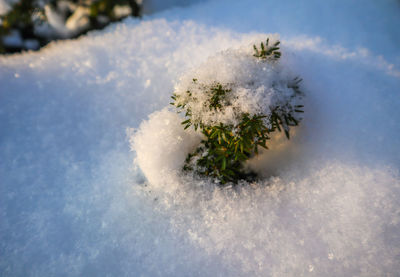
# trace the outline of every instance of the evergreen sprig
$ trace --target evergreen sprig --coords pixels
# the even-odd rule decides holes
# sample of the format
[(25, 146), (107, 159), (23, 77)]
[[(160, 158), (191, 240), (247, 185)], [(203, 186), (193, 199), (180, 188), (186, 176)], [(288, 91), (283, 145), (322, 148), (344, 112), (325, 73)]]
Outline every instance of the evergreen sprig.
[[(303, 105), (291, 105), (290, 100), (282, 105), (273, 107), (270, 107), (270, 114), (259, 114), (251, 115), (248, 113), (240, 113), (237, 124), (208, 124), (202, 121), (193, 121), (191, 109), (187, 103), (197, 101), (190, 90), (187, 90), (185, 100), (175, 93), (171, 97), (173, 100), (172, 104), (181, 112), (185, 112), (185, 120), (181, 122), (185, 129), (193, 125), (195, 131), (199, 128), (204, 137), (200, 144), (195, 151), (187, 156), (183, 169), (186, 171), (194, 171), (198, 174), (215, 178), (222, 184), (230, 182), (235, 183), (239, 180), (244, 179), (250, 180), (256, 177), (255, 173), (244, 171), (244, 163), (253, 156), (258, 154), (259, 147), (268, 149), (267, 142), (270, 138), (270, 134), (277, 130), (281, 132), (283, 130), (288, 140), (290, 137), (289, 131), (291, 126), (297, 126), (299, 122), (295, 115), (297, 113), (303, 113)], [(223, 112), (224, 106), (229, 105), (228, 97), (232, 89), (219, 83), (216, 83), (210, 86), (202, 86), (203, 91), (207, 96), (208, 101), (203, 104), (211, 110), (219, 112)], [(275, 43), (272, 47), (268, 47), (269, 39), (267, 39), (265, 45), (261, 42), (261, 51), (258, 51), (256, 46), (253, 47), (257, 52), (253, 56), (262, 60), (279, 59), (281, 53), (277, 51), (278, 49), (279, 41)], [(297, 77), (289, 83), (288, 82), (287, 87), (292, 89), (294, 93), (291, 97), (297, 97), (302, 94), (299, 84), (302, 80)], [(193, 79), (193, 84), (198, 84), (198, 79)]]
[[(45, 33), (37, 32), (38, 28), (48, 24), (48, 20), (46, 17), (45, 6), (48, 5), (63, 17), (66, 16), (64, 25), (67, 21), (77, 10), (79, 13), (79, 8), (86, 8), (90, 11), (87, 17), (90, 23), (87, 27), (70, 34), (68, 38), (73, 38), (83, 34), (90, 30), (104, 28), (108, 23), (120, 20), (126, 15), (117, 15), (114, 8), (118, 6), (131, 7), (131, 15), (139, 17), (140, 9), (139, 1), (133, 0), (38, 0), (19, 0), (13, 2), (11, 9), (6, 14), (0, 15), (0, 54), (18, 52), (24, 50), (28, 50), (27, 46), (23, 44), (19, 45), (8, 44), (5, 38), (11, 34), (16, 33), (24, 40), (36, 41), (39, 47), (46, 45), (53, 39), (60, 38), (55, 32), (47, 32)], [(60, 8), (59, 4), (63, 7), (68, 3), (69, 10), (65, 12), (64, 8)]]
[(267, 59), (276, 60), (280, 58), (281, 56), (281, 52), (279, 51), (277, 51), (281, 48), (279, 47), (280, 41), (275, 42), (272, 46), (269, 46), (269, 39), (268, 37), (265, 43), (265, 45), (262, 41), (260, 45), (260, 51), (255, 44), (253, 47), (255, 52), (253, 56), (264, 60)]
[(184, 170), (191, 170), (195, 169), (198, 174), (218, 178), (222, 184), (229, 182), (235, 182), (241, 179), (247, 179), (254, 174), (243, 172), (243, 163), (256, 153), (258, 152), (258, 146), (268, 149), (266, 143), (269, 138), (269, 130), (262, 120), (265, 116), (261, 115), (251, 116), (248, 114), (243, 114), (243, 118), (238, 126), (221, 124), (213, 126), (207, 126), (202, 129), (202, 133), (205, 137), (196, 151), (188, 156), (185, 163)]

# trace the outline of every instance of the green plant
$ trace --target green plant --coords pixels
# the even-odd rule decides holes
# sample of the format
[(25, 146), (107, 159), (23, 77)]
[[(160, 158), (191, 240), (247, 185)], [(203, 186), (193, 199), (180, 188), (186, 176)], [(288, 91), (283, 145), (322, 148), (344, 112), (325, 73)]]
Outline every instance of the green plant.
[[(202, 84), (196, 79), (192, 79), (192, 85), (199, 87), (202, 93), (202, 99), (195, 95), (189, 89), (183, 94), (174, 93), (172, 97), (173, 101), (171, 104), (175, 106), (179, 112), (184, 112), (185, 120), (181, 122), (185, 129), (193, 126), (195, 130), (200, 130), (204, 137), (200, 144), (195, 151), (187, 156), (184, 167), (184, 171), (194, 171), (200, 175), (216, 178), (222, 184), (229, 182), (236, 182), (241, 179), (251, 179), (255, 177), (254, 173), (245, 171), (244, 163), (253, 156), (258, 154), (258, 146), (268, 149), (267, 142), (270, 138), (270, 134), (276, 130), (285, 132), (286, 138), (290, 138), (289, 131), (291, 126), (299, 125), (299, 121), (295, 114), (303, 112), (303, 106), (294, 104), (292, 100), (302, 94), (299, 87), (301, 79), (296, 78), (285, 84), (292, 93), (285, 101), (269, 107), (269, 113), (254, 113), (244, 112), (235, 107), (233, 114), (234, 123), (218, 122), (210, 122), (200, 117), (193, 117), (192, 104), (201, 101), (201, 105), (208, 111), (223, 114), (228, 107), (232, 107), (232, 101), (234, 101), (232, 85), (224, 85), (218, 82), (207, 85)], [(266, 44), (261, 43), (261, 51), (254, 45), (255, 52), (253, 56), (257, 58), (262, 62), (275, 61), (280, 58), (279, 41), (274, 43), (272, 47), (268, 47), (269, 39), (267, 39)], [(271, 86), (276, 86), (275, 90), (279, 91), (278, 87), (279, 81)]]
[(34, 21), (33, 16), (36, 12), (39, 15), (41, 11), (38, 9), (36, 1), (28, 0), (21, 0), (13, 5), (13, 8), (6, 14), (0, 16), (0, 53), (6, 52), (8, 46), (3, 44), (3, 37), (8, 36), (13, 29), (18, 29), (22, 36), (29, 38), (34, 37)]
[[(65, 35), (60, 35), (56, 29), (47, 18), (46, 6), (65, 21), (63, 23), (65, 26), (70, 18), (74, 19), (75, 12), (79, 15), (82, 11), (81, 7), (88, 10), (87, 14), (82, 16), (86, 16), (90, 23), (85, 27), (81, 29), (72, 30), (67, 38), (73, 38), (86, 33), (87, 31), (95, 29), (101, 29), (111, 22), (117, 21), (129, 15), (139, 16), (140, 8), (139, 1), (133, 0), (34, 0), (18, 0), (13, 4), (11, 8), (6, 14), (0, 15), (0, 54), (17, 52), (30, 49), (36, 49), (49, 43), (52, 39), (65, 38)], [(9, 35), (16, 37), (23, 42), (14, 43), (10, 43)], [(35, 46), (23, 43), (27, 41), (36, 41)], [(42, 31), (47, 28), (45, 32)]]
[(255, 44), (253, 47), (255, 52), (253, 56), (264, 60), (269, 58), (270, 59), (278, 60), (281, 56), (281, 52), (277, 51), (281, 48), (279, 48), (280, 41), (275, 42), (272, 46), (269, 46), (269, 39), (268, 37), (265, 44), (265, 46), (263, 42), (260, 43), (260, 49), (259, 51)]

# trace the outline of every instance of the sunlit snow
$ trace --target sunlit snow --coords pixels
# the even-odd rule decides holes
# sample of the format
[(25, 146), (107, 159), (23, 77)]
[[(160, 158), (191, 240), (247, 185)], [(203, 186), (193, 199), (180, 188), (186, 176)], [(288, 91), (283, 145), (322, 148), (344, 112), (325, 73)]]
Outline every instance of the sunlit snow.
[[(215, 0), (206, 2), (194, 1), (193, 6), (175, 7), (140, 19), (129, 19), (76, 40), (55, 42), (40, 51), (0, 57), (0, 276), (375, 276), (396, 276), (400, 270), (400, 107), (400, 16), (400, 3), (395, 1), (296, 1), (292, 3)], [(262, 153), (251, 165), (263, 175), (260, 181), (220, 189), (208, 180), (182, 174), (180, 169), (187, 155), (200, 139), (194, 132), (184, 132), (177, 114), (168, 109), (171, 95), (181, 76), (196, 68), (221, 51), (240, 48), (266, 38), (267, 34), (280, 34), (282, 58), (290, 70), (303, 78), (302, 87), (306, 95), (304, 118), (290, 140), (274, 137), (270, 149)]]

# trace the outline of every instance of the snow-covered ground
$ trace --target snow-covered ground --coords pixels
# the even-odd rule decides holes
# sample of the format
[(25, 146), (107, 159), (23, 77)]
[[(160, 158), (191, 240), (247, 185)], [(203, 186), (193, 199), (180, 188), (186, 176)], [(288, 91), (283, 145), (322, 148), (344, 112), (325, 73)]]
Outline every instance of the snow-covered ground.
[[(392, 276), (397, 276), (400, 268), (400, 62), (400, 1), (372, 1), (252, 1), (213, 0), (170, 9), (139, 19), (131, 19), (73, 41), (55, 42), (38, 52), (0, 57), (0, 276)], [(167, 110), (174, 87), (180, 76), (222, 50), (242, 47), (256, 40), (265, 39), (268, 33), (279, 33), (282, 43), (282, 58), (294, 72), (303, 78), (302, 88), (307, 95), (304, 118), (293, 139), (261, 156), (253, 165), (266, 172), (263, 180), (251, 185), (220, 189), (207, 182), (179, 175), (176, 170), (189, 145), (175, 115)]]

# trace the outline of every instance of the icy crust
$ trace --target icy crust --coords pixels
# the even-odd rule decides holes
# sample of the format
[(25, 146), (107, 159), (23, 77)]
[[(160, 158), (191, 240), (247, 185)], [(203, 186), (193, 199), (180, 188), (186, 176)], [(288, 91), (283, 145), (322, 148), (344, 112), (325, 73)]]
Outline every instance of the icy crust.
[[(208, 126), (213, 126), (221, 124), (237, 126), (242, 119), (242, 114), (257, 115), (265, 115), (264, 122), (267, 127), (271, 127), (270, 118), (272, 111), (279, 107), (279, 111), (283, 114), (291, 114), (295, 115), (294, 106), (300, 104), (300, 97), (293, 88), (297, 76), (277, 60), (262, 60), (253, 56), (253, 45), (259, 44), (259, 40), (238, 49), (231, 49), (223, 51), (212, 57), (198, 67), (191, 70), (184, 74), (175, 86), (176, 105), (185, 105), (185, 109), (191, 111), (191, 120), (193, 124), (202, 124)], [(212, 94), (208, 92), (219, 85), (228, 92), (222, 101), (222, 109), (214, 109), (210, 108)], [(277, 41), (278, 36), (274, 34), (272, 42)], [(294, 118), (299, 120), (302, 118)]]

